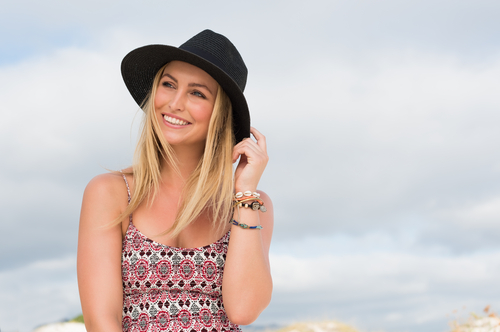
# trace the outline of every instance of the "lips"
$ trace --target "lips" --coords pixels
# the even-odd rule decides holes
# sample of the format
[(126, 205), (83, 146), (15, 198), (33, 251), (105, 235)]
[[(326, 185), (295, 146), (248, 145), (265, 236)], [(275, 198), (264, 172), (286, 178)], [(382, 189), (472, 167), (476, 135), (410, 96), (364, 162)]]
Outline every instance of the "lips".
[(172, 117), (165, 114), (164, 113), (163, 117), (165, 121), (173, 125), (184, 126), (190, 124), (190, 122), (182, 120), (181, 119)]

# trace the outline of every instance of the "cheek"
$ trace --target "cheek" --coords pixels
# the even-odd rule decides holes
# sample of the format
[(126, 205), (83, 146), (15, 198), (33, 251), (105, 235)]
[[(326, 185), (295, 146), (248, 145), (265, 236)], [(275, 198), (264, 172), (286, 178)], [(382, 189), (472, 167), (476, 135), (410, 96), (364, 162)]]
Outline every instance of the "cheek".
[(154, 104), (155, 109), (158, 109), (164, 107), (169, 104), (170, 100), (174, 97), (173, 92), (166, 89), (162, 89), (160, 86), (155, 93)]
[(212, 110), (208, 110), (210, 111), (206, 112), (204, 117), (205, 119), (206, 124), (207, 122), (207, 127), (208, 125), (210, 122), (210, 121), (212, 114)]
[(199, 122), (209, 122), (212, 114), (213, 112), (213, 107), (211, 107), (206, 105), (202, 105), (204, 106), (197, 107), (195, 111), (196, 112), (196, 116)]
[(157, 109), (161, 107), (165, 102), (165, 97), (160, 93), (156, 93), (154, 101), (154, 105), (155, 109)]
[(211, 118), (212, 114), (212, 110), (210, 109), (208, 109), (208, 111), (207, 109), (205, 113), (204, 111), (204, 117), (206, 122), (209, 122)]

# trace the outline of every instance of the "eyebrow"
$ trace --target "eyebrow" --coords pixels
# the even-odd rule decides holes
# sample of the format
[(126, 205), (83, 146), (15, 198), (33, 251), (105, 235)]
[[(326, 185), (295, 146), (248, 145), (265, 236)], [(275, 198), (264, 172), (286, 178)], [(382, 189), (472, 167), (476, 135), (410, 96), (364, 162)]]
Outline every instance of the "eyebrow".
[[(206, 89), (212, 95), (213, 95), (212, 91), (205, 85), (204, 84), (194, 83), (189, 83), (188, 86), (191, 87), (201, 87)], [(178, 80), (171, 75), (167, 73), (164, 73), (162, 77), (168, 76), (171, 79), (176, 83), (178, 83)]]

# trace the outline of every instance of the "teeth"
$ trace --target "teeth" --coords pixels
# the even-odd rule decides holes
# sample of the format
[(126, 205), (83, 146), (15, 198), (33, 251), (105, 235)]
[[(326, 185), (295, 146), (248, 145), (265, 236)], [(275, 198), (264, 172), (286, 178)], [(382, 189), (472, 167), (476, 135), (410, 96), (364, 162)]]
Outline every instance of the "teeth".
[(169, 123), (176, 125), (187, 125), (188, 123), (188, 122), (175, 118), (170, 117), (166, 115), (163, 115), (164, 119)]

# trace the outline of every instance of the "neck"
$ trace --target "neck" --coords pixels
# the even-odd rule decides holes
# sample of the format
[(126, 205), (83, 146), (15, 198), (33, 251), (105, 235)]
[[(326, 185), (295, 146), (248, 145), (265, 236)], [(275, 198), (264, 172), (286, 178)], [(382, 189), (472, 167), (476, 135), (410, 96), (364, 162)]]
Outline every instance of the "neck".
[(183, 187), (186, 181), (196, 168), (200, 160), (203, 156), (203, 151), (204, 147), (199, 148), (191, 147), (187, 148), (187, 147), (174, 146), (173, 149), (177, 162), (177, 166), (180, 172), (180, 174), (175, 171), (174, 167), (170, 165), (165, 159), (162, 163), (161, 175), (164, 183), (166, 181), (176, 187)]

